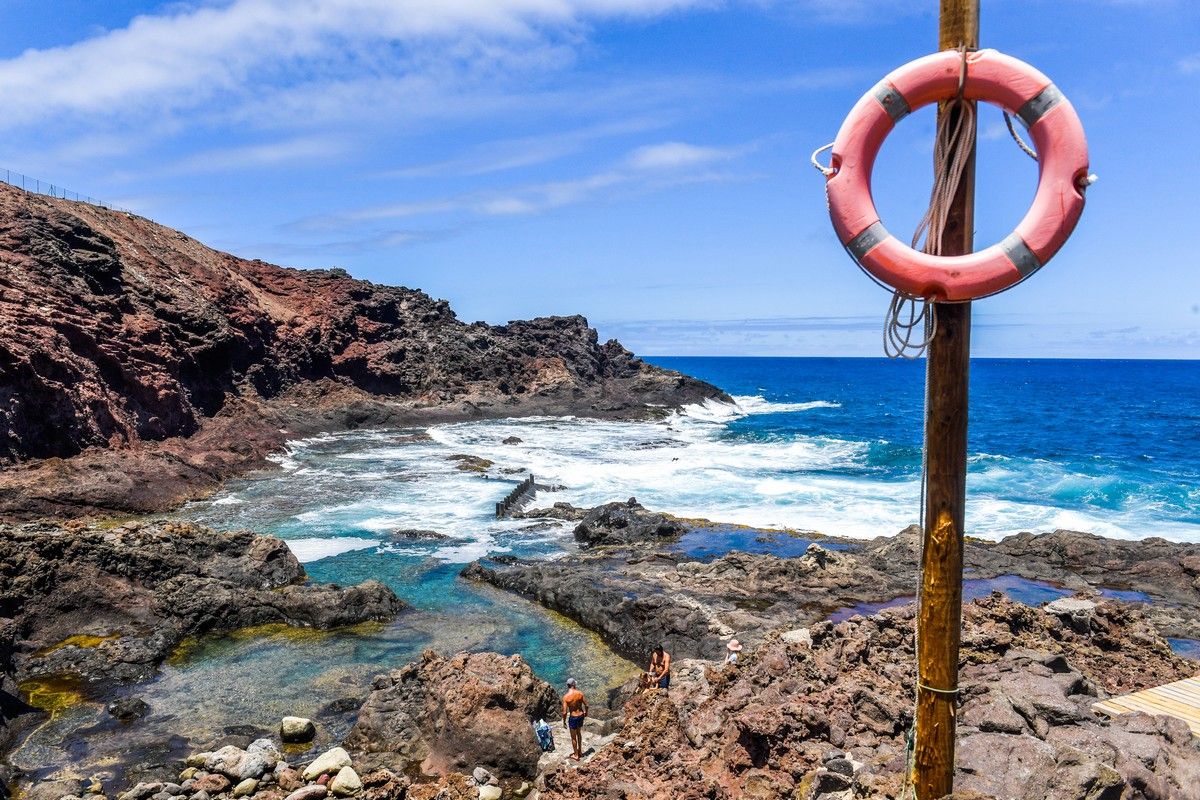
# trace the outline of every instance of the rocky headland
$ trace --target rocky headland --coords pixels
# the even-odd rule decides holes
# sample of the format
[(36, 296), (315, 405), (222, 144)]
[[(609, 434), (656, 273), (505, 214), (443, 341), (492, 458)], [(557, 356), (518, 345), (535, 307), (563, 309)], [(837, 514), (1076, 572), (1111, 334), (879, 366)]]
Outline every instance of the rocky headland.
[(413, 289), (377, 285), (351, 278), (342, 270), (297, 270), (234, 257), (142, 217), (34, 194), (0, 183), (0, 466), (0, 516), (28, 519), (57, 515), (141, 513), (162, 510), (210, 492), (229, 476), (272, 465), (264, 458), (288, 440), (327, 430), (540, 414), (638, 417), (709, 398), (728, 398), (712, 385), (643, 363), (614, 340), (601, 344), (583, 317), (548, 317), (497, 326), (459, 321), (447, 303)]

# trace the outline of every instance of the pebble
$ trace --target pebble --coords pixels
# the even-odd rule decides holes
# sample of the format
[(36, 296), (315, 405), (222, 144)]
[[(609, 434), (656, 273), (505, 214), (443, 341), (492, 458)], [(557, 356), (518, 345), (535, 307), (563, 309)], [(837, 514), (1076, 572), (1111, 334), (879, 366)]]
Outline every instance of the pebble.
[(478, 792), (479, 800), (499, 800), (502, 796), (502, 789), (498, 786), (486, 785), (479, 787)]
[(232, 796), (236, 798), (244, 797), (252, 795), (257, 791), (259, 781), (254, 778), (247, 778), (236, 785), (232, 792)]
[(289, 716), (282, 719), (280, 727), (280, 736), (282, 741), (286, 743), (304, 743), (312, 741), (316, 734), (316, 728), (313, 722), (306, 718)]
[(326, 787), (321, 785), (311, 785), (299, 789), (287, 796), (286, 800), (321, 800), (326, 797), (327, 791)]
[(784, 641), (789, 643), (800, 644), (811, 648), (813, 644), (811, 634), (808, 628), (800, 628), (785, 632), (779, 637)]
[(205, 792), (211, 794), (218, 794), (227, 790), (230, 786), (230, 782), (228, 778), (221, 774), (215, 773), (210, 773), (201, 778), (197, 779), (193, 787), (198, 792)]
[(204, 765), (209, 772), (220, 773), (228, 777), (240, 779), (244, 776), (239, 775), (240, 766), (246, 755), (242, 749), (232, 745), (228, 745), (210, 754)]
[(362, 781), (352, 767), (347, 766), (342, 768), (328, 785), (329, 790), (335, 795), (342, 797), (347, 797), (355, 795), (361, 792), (363, 788)]
[(352, 762), (348, 753), (342, 747), (335, 747), (319, 756), (305, 768), (302, 774), (304, 779), (310, 781), (315, 779), (322, 774), (335, 773), (343, 767), (352, 766)]

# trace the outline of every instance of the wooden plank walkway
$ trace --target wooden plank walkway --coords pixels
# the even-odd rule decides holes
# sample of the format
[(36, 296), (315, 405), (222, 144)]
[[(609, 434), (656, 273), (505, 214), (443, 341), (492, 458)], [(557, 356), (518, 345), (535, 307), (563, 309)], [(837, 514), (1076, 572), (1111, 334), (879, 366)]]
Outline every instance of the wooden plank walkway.
[(1200, 677), (1193, 677), (1145, 690), (1115, 697), (1093, 704), (1093, 710), (1112, 716), (1139, 711), (1154, 715), (1165, 715), (1175, 717), (1182, 720), (1189, 725), (1194, 735), (1200, 737)]

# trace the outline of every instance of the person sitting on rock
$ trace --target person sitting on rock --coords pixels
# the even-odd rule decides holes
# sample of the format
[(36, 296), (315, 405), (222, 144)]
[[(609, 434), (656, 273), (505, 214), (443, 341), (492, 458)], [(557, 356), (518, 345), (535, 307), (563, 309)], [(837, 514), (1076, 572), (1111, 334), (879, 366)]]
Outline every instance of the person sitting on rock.
[(588, 713), (588, 704), (584, 695), (578, 688), (574, 678), (568, 678), (567, 682), (568, 692), (562, 697), (563, 724), (569, 731), (573, 748), (572, 759), (579, 761), (582, 757), (582, 729), (584, 721)]
[(738, 664), (739, 654), (743, 648), (737, 639), (732, 639), (727, 645), (727, 655), (724, 664), (727, 666), (735, 666)]
[(654, 648), (648, 670), (650, 677), (651, 684), (669, 693), (670, 681), (670, 674), (671, 656), (665, 651), (664, 646), (660, 644)]

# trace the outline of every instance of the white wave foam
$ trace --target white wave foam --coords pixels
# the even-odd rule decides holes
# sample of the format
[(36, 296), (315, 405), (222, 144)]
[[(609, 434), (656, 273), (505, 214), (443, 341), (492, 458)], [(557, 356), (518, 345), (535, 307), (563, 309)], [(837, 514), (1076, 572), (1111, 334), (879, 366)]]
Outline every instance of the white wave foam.
[(789, 413), (821, 408), (841, 408), (839, 403), (824, 400), (792, 403), (770, 401), (760, 396), (733, 396), (733, 403), (707, 399), (701, 403), (684, 406), (677, 416), (710, 423), (725, 423), (748, 416), (779, 413)]
[(244, 500), (234, 495), (227, 496), (224, 496), (212, 501), (214, 505), (224, 506), (245, 504)]
[(333, 556), (348, 552), (373, 548), (381, 543), (377, 540), (365, 539), (353, 537), (336, 537), (332, 538), (311, 538), (289, 539), (286, 543), (298, 560), (302, 563), (309, 563)]
[[(733, 404), (705, 403), (655, 423), (545, 417), (456, 423), (430, 427), (427, 438), (397, 444), (397, 431), (340, 434), (292, 453), (296, 468), (267, 478), (271, 486), (246, 489), (240, 497), (253, 499), (233, 512), (241, 526), (261, 525), (320, 542), (309, 559), (374, 545), (383, 532), (398, 528), (434, 529), (455, 538), (452, 542), (428, 543), (433, 557), (457, 563), (515, 547), (536, 547), (542, 554), (570, 546), (570, 528), (522, 530), (524, 523), (495, 521), (494, 505), (529, 471), (542, 483), (563, 485), (564, 491), (537, 493), (538, 507), (561, 501), (584, 507), (635, 496), (647, 507), (684, 516), (773, 528), (792, 528), (855, 537), (890, 535), (917, 521), (920, 488), (917, 474), (883, 476), (869, 456), (880, 443), (799, 434), (764, 442), (731, 435), (725, 423), (749, 415), (838, 407), (831, 402), (779, 403), (744, 395)], [(976, 454), (971, 461), (966, 527), (971, 535), (994, 538), (1025, 530), (1042, 531), (1065, 527), (1127, 539), (1155, 535), (1183, 541), (1200, 541), (1200, 524), (1157, 521), (1178, 512), (1157, 508), (1158, 499), (1103, 477), (1080, 477), (1054, 461)], [(461, 452), (494, 461), (491, 479), (459, 470), (447, 457)]]

